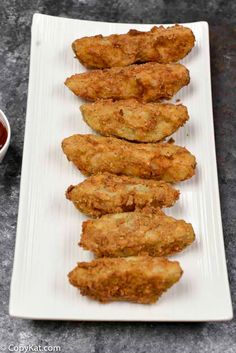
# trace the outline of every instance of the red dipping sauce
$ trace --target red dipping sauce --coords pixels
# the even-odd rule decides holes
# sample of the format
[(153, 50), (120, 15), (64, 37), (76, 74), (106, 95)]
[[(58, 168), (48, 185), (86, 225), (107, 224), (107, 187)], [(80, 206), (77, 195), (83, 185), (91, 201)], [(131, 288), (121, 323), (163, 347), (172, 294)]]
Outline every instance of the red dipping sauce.
[(8, 134), (7, 131), (6, 127), (5, 127), (1, 121), (0, 122), (0, 150), (1, 150), (5, 143), (7, 139)]

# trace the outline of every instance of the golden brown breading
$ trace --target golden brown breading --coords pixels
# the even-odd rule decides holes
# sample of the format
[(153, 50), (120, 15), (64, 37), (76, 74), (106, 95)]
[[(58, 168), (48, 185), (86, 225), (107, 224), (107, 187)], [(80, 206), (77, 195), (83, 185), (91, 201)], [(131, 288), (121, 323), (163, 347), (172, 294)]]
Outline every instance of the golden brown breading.
[(170, 207), (175, 203), (179, 196), (179, 191), (175, 189), (169, 184), (162, 181), (148, 180), (127, 176), (118, 176), (113, 174), (105, 173), (92, 176), (76, 186), (70, 186), (67, 190), (66, 195), (67, 199), (71, 200), (80, 211), (92, 217), (99, 217), (102, 215), (123, 212), (128, 212), (136, 210), (140, 210), (147, 207)]
[(136, 98), (145, 102), (155, 101), (163, 99), (170, 99), (175, 94), (184, 86), (188, 84), (190, 80), (189, 75), (189, 71), (182, 64), (169, 64), (147, 63), (146, 64), (134, 65), (122, 68), (115, 68), (100, 70), (96, 70), (84, 73), (73, 75), (65, 81), (66, 86), (75, 94), (81, 97), (89, 100), (106, 99), (110, 98), (119, 100), (122, 99)]
[(68, 277), (71, 284), (80, 289), (81, 294), (104, 303), (114, 301), (129, 301), (144, 304), (150, 304), (156, 302), (162, 294), (164, 292), (179, 280), (183, 272), (177, 261), (169, 261), (164, 258), (157, 258), (146, 256), (137, 256), (139, 257), (115, 258), (105, 258), (99, 259), (89, 262), (78, 263), (77, 267), (69, 273)]
[(190, 52), (194, 45), (195, 39), (193, 32), (188, 28), (180, 25), (176, 25), (167, 28), (154, 26), (150, 31), (143, 32), (132, 29), (126, 34), (117, 35), (117, 34), (104, 37), (102, 35), (98, 35), (91, 37), (84, 37), (76, 40), (71, 44), (76, 56), (82, 64), (89, 68), (104, 68), (128, 66), (132, 64), (153, 61), (163, 63), (177, 62), (186, 56)]
[(127, 139), (127, 140), (145, 142), (157, 142), (172, 134), (189, 119), (187, 109), (184, 105), (152, 103), (143, 103), (133, 99), (129, 100), (116, 101), (108, 100), (100, 100), (94, 103), (83, 104), (80, 108), (84, 119), (90, 127), (105, 136), (114, 136)]
[(193, 242), (195, 237), (192, 225), (182, 220), (177, 220), (164, 214), (161, 210), (154, 213), (150, 212), (137, 212), (121, 213), (103, 216), (99, 219), (95, 220), (90, 220), (83, 222), (83, 230), (81, 240), (79, 244), (85, 249), (93, 252), (98, 257), (122, 257), (142, 255), (159, 256), (167, 256), (181, 251)]
[(94, 135), (82, 135), (78, 134), (69, 137), (63, 140), (62, 144), (62, 148), (68, 159), (74, 163), (84, 174), (96, 174), (100, 172), (109, 172), (113, 174), (135, 176), (143, 178), (161, 180), (169, 182), (178, 182), (189, 178), (193, 176), (195, 172), (196, 161), (194, 156), (186, 149), (182, 147), (167, 143), (145, 144), (128, 142), (111, 137), (102, 137)]

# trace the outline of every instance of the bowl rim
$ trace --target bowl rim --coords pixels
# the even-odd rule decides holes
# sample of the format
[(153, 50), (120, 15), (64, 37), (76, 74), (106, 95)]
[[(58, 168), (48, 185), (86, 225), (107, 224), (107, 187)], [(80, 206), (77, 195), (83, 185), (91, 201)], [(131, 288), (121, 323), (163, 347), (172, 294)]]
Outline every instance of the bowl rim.
[(0, 108), (0, 120), (6, 128), (7, 129), (7, 133), (8, 135), (6, 140), (3, 146), (0, 150), (0, 156), (5, 153), (9, 145), (10, 140), (11, 136), (11, 130), (9, 122), (6, 116), (2, 110)]

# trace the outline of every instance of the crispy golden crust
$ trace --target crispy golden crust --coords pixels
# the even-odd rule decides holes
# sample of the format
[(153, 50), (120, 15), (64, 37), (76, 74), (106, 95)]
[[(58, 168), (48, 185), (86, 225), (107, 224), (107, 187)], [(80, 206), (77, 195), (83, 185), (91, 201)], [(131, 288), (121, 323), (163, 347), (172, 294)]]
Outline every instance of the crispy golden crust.
[(146, 63), (148, 64), (134, 65), (122, 68), (114, 68), (102, 70), (96, 70), (80, 74), (73, 75), (65, 81), (66, 86), (75, 94), (85, 99), (93, 101), (99, 99), (106, 99), (111, 98), (116, 100), (134, 98), (147, 102), (155, 101), (163, 99), (170, 99), (175, 94), (184, 86), (188, 84), (190, 80), (189, 76), (189, 72), (182, 64), (170, 64)]
[(109, 172), (113, 174), (135, 176), (143, 178), (161, 180), (168, 182), (178, 182), (189, 178), (193, 176), (195, 172), (196, 161), (194, 156), (186, 149), (182, 147), (167, 143), (148, 144), (134, 143), (128, 142), (111, 137), (103, 137), (92, 135), (80, 135), (78, 134), (64, 139), (62, 143), (62, 148), (68, 159), (74, 163), (85, 175)]
[(113, 136), (141, 142), (157, 142), (172, 134), (189, 119), (187, 109), (184, 105), (152, 103), (143, 103), (133, 99), (120, 101), (102, 100), (92, 103), (83, 104), (80, 108), (84, 119), (90, 127), (105, 136)]
[(98, 257), (121, 257), (141, 255), (160, 256), (168, 256), (181, 251), (193, 242), (195, 237), (192, 225), (182, 220), (178, 220), (167, 216), (161, 211), (153, 213), (147, 212), (137, 212), (121, 213), (110, 215), (105, 215), (96, 220), (88, 220), (83, 223), (83, 230), (80, 244), (84, 249), (92, 251)]
[(87, 262), (78, 263), (77, 267), (69, 273), (68, 277), (71, 284), (80, 289), (81, 294), (104, 303), (114, 301), (129, 301), (144, 304), (155, 303), (164, 292), (179, 280), (183, 272), (177, 261), (171, 262), (164, 258), (155, 258), (147, 256), (137, 256), (139, 257), (117, 258), (105, 258), (99, 259), (86, 263)]
[(153, 61), (161, 63), (167, 63), (176, 62), (182, 59), (190, 52), (194, 45), (195, 39), (193, 32), (188, 28), (179, 25), (175, 25), (167, 28), (154, 26), (149, 32), (142, 32), (132, 29), (127, 34), (117, 35), (112, 35), (105, 37), (98, 35), (91, 37), (86, 37), (76, 40), (71, 44), (76, 56), (82, 64), (89, 68), (104, 68), (128, 66), (135, 63), (139, 63)]
[(71, 200), (80, 211), (92, 217), (100, 217), (101, 215), (138, 210), (148, 207), (170, 207), (175, 203), (179, 196), (179, 191), (175, 189), (170, 185), (162, 181), (148, 180), (127, 176), (119, 176), (112, 174), (105, 173), (92, 176), (76, 186), (70, 186), (67, 190), (66, 195), (67, 199)]

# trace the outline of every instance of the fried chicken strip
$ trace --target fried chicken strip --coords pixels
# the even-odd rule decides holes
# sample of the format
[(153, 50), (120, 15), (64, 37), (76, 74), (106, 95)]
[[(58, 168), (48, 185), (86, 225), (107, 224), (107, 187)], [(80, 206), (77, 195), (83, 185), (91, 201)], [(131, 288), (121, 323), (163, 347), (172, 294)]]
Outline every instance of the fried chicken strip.
[(84, 119), (89, 126), (96, 131), (105, 136), (114, 136), (133, 141), (148, 142), (157, 142), (172, 134), (189, 119), (186, 107), (182, 105), (151, 103), (143, 103), (133, 99), (120, 101), (102, 100), (92, 103), (82, 104), (80, 108)]
[(128, 66), (132, 64), (153, 61), (161, 63), (167, 63), (176, 62), (182, 59), (190, 52), (194, 45), (195, 39), (193, 32), (188, 28), (180, 25), (176, 25), (167, 28), (154, 26), (150, 31), (143, 32), (132, 29), (126, 34), (117, 35), (117, 34), (104, 37), (102, 35), (98, 35), (91, 37), (85, 37), (75, 40), (72, 44), (72, 48), (76, 56), (80, 61), (84, 65), (88, 68), (104, 68)]
[(69, 161), (71, 161), (85, 174), (96, 174), (100, 172), (109, 172), (113, 174), (134, 176), (149, 179), (163, 180), (167, 182), (178, 182), (194, 176), (196, 163), (195, 158), (187, 149), (179, 146), (167, 143), (148, 144), (134, 143), (129, 142), (110, 137), (102, 137), (94, 135), (82, 135), (78, 134), (69, 137), (63, 140), (62, 144), (62, 148)]
[(142, 304), (150, 304), (156, 302), (162, 294), (164, 292), (173, 285), (178, 282), (183, 272), (177, 261), (169, 261), (164, 258), (155, 258), (147, 256), (137, 256), (139, 257), (115, 258), (105, 258), (99, 259), (89, 262), (84, 262), (78, 263), (77, 267), (70, 272), (68, 276), (71, 284), (80, 289), (81, 294), (104, 303), (115, 301), (129, 301)]
[(65, 85), (76, 95), (88, 100), (106, 99), (110, 98), (118, 100), (123, 99), (135, 98), (146, 102), (155, 101), (163, 99), (170, 99), (175, 94), (184, 86), (188, 84), (190, 80), (189, 75), (189, 71), (182, 64), (169, 64), (147, 63), (140, 65), (134, 65), (122, 68), (114, 68), (102, 70), (96, 70), (74, 75), (69, 78), (65, 81)]
[(155, 208), (160, 207), (170, 207), (175, 203), (179, 196), (179, 191), (175, 189), (169, 184), (162, 181), (148, 180), (127, 176), (118, 176), (113, 174), (105, 173), (92, 176), (76, 186), (70, 186), (67, 190), (66, 197), (74, 203), (75, 207), (84, 213), (92, 217), (99, 217), (105, 214), (128, 212), (136, 210), (140, 210), (147, 207), (151, 207)]
[(161, 210), (154, 212), (137, 212), (121, 213), (110, 215), (105, 215), (96, 220), (90, 220), (83, 222), (81, 240), (79, 244), (85, 249), (93, 252), (98, 257), (121, 257), (141, 255), (160, 256), (167, 256), (181, 251), (193, 242), (195, 237), (192, 225), (182, 220), (177, 220), (164, 214)]

